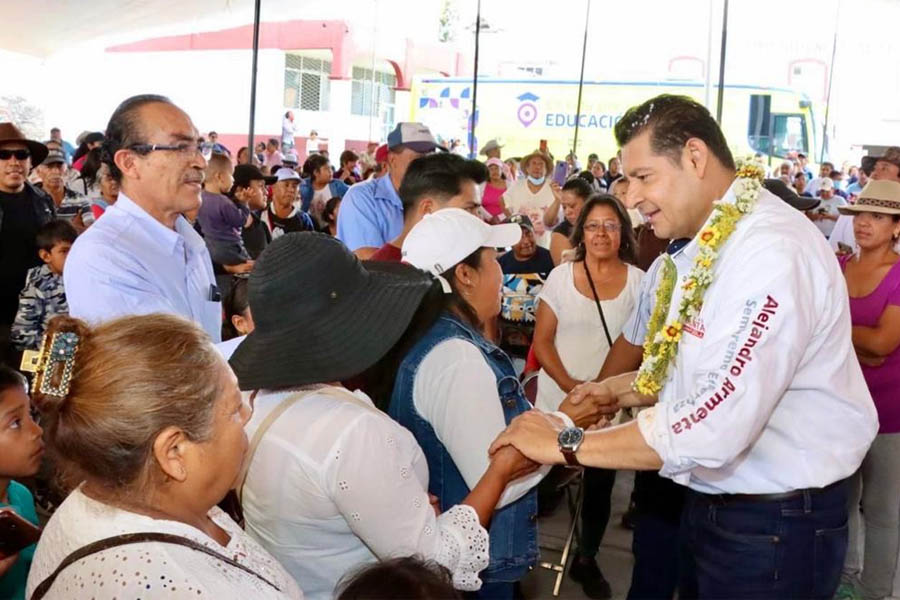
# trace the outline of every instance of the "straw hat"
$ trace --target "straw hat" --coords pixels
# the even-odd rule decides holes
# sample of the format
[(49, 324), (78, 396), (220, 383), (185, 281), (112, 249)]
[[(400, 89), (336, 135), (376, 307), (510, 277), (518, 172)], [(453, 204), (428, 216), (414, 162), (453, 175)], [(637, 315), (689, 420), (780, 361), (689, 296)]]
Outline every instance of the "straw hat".
[(857, 201), (854, 205), (839, 207), (839, 213), (846, 215), (853, 215), (864, 212), (894, 215), (900, 215), (900, 183), (886, 180), (870, 180), (861, 192)]

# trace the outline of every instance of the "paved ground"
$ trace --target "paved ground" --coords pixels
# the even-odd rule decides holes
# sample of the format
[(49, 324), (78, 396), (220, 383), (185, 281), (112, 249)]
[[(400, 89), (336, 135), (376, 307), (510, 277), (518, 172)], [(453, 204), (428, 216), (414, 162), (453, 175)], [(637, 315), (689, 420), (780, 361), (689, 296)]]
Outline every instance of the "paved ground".
[[(614, 599), (625, 599), (630, 583), (633, 560), (631, 552), (632, 532), (621, 527), (621, 517), (627, 507), (633, 483), (633, 471), (619, 471), (613, 492), (612, 515), (598, 557), (598, 563), (605, 576), (610, 583)], [(569, 524), (569, 512), (564, 502), (552, 516), (540, 521), (541, 561), (559, 561), (560, 552), (551, 549), (563, 547)], [(523, 593), (527, 599), (551, 599), (556, 579), (556, 573), (546, 569), (537, 568), (523, 580)], [(578, 582), (572, 581), (566, 573), (561, 586), (559, 599), (582, 599), (587, 598)]]

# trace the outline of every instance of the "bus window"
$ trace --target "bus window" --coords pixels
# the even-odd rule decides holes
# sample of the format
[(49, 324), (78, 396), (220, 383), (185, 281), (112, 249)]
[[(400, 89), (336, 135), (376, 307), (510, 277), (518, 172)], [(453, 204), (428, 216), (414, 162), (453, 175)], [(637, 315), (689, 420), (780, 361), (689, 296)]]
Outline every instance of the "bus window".
[(784, 158), (792, 151), (809, 154), (809, 147), (806, 132), (804, 116), (800, 114), (773, 114), (772, 155)]

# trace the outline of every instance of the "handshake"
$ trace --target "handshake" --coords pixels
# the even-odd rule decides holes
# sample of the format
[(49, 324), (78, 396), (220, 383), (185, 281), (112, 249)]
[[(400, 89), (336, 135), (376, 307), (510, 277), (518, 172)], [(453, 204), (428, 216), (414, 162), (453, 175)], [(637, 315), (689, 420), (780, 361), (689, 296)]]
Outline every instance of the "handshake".
[(574, 387), (560, 405), (559, 410), (567, 414), (578, 427), (595, 429), (607, 426), (621, 408), (651, 405), (656, 400), (633, 391), (632, 386), (636, 373), (630, 372), (606, 379), (600, 382), (585, 382)]

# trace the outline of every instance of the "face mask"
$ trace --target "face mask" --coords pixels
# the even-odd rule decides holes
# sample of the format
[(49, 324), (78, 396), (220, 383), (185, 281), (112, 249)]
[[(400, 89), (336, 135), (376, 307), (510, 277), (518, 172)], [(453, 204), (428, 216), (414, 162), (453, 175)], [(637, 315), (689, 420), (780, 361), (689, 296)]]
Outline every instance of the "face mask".
[(542, 185), (545, 181), (546, 177), (544, 176), (537, 178), (528, 175), (527, 179), (530, 183), (536, 186), (538, 186)]

